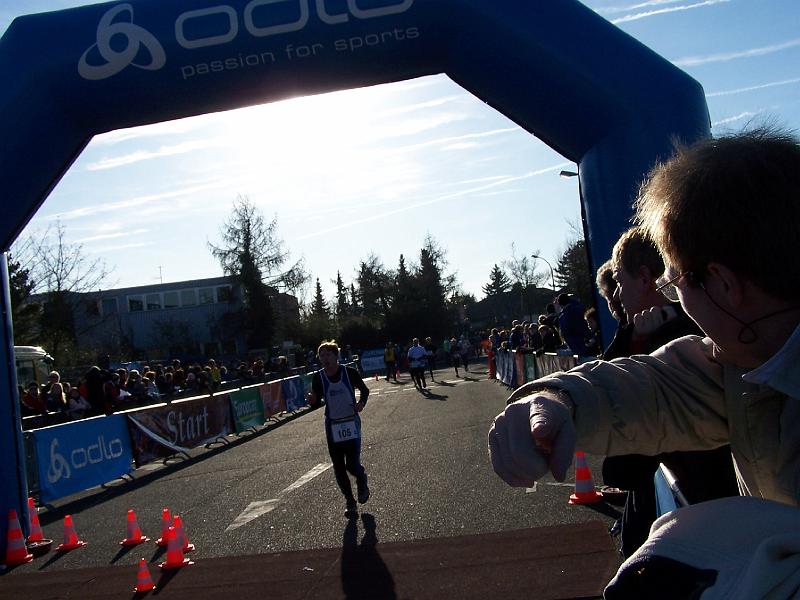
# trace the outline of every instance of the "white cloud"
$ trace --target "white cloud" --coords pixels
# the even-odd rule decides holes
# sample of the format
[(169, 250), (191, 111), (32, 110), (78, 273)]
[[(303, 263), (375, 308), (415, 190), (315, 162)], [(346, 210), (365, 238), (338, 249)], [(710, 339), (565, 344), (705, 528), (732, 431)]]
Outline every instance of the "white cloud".
[(623, 16), (611, 21), (614, 24), (633, 21), (663, 14), (685, 11), (708, 6), (730, 2), (733, 0), (704, 0), (704, 1), (692, 4), (658, 9)]
[(396, 148), (393, 150), (406, 152), (409, 151), (413, 152), (423, 148), (439, 145), (451, 144), (471, 140), (484, 138), (493, 136), (522, 131), (520, 128), (515, 127), (513, 128), (507, 128), (492, 130), (484, 132), (475, 133), (458, 136), (453, 136), (431, 140), (424, 142)]
[(710, 54), (712, 55), (687, 57), (672, 61), (676, 66), (685, 67), (720, 62), (725, 62), (742, 58), (746, 58), (765, 55), (795, 47), (800, 46), (800, 39), (794, 39), (783, 43), (749, 49), (747, 50), (726, 53)]
[[(76, 240), (76, 243), (80, 243), (103, 240), (122, 238), (134, 235), (138, 235), (147, 233), (151, 230), (145, 229), (139, 229), (135, 230), (115, 233), (106, 233), (80, 239)], [(105, 230), (105, 225), (102, 229)]]
[(459, 150), (469, 150), (480, 147), (480, 144), (476, 142), (457, 142), (444, 147), (441, 149), (442, 151)]
[(187, 187), (167, 192), (137, 197), (127, 200), (91, 205), (44, 217), (47, 220), (62, 220), (81, 219), (103, 213), (116, 212), (122, 210), (140, 206), (166, 199), (172, 199), (212, 189), (227, 188), (230, 182), (226, 180), (217, 180), (208, 183)]
[(353, 220), (299, 237), (298, 240), (303, 240), (328, 234), (332, 232), (392, 216), (422, 207), (427, 206), (451, 199), (465, 196), (474, 195), (512, 182), (516, 182), (547, 173), (560, 170), (574, 164), (569, 161), (516, 176), (511, 176), (473, 188), (437, 196), (433, 198), (403, 205), (398, 208), (378, 214), (374, 214), (359, 220)]
[(116, 251), (150, 246), (154, 246), (156, 242), (143, 242), (141, 243), (134, 243), (114, 246), (110, 246), (99, 248), (88, 249), (87, 252), (99, 254), (111, 253)]
[(793, 78), (795, 79), (790, 79), (772, 82), (751, 86), (729, 90), (710, 93), (706, 93), (706, 97), (708, 98), (731, 95), (775, 87), (793, 84), (800, 83), (800, 78)]
[(90, 171), (109, 169), (115, 168), (147, 160), (168, 156), (183, 154), (213, 147), (218, 146), (222, 143), (218, 140), (201, 140), (186, 142), (172, 146), (163, 146), (155, 151), (148, 151), (142, 150), (118, 157), (103, 159), (97, 162), (89, 164), (86, 168)]

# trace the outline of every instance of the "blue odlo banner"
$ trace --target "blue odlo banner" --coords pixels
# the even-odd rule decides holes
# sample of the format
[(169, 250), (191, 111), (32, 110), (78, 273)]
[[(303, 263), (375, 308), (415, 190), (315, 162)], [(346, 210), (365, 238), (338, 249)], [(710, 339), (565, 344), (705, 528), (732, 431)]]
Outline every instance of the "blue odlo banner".
[(302, 381), (299, 376), (282, 380), (281, 386), (287, 412), (294, 412), (306, 405), (305, 395)]
[(119, 415), (112, 415), (44, 428), (33, 432), (37, 456), (41, 498), (47, 502), (69, 495), (112, 480), (132, 470), (132, 453), (126, 417)]

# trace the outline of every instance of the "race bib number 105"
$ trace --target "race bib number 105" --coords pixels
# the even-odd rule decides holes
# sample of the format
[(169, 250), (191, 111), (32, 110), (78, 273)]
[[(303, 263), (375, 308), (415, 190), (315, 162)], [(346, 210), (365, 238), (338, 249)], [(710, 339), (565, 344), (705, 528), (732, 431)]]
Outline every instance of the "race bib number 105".
[(354, 419), (342, 422), (331, 424), (332, 439), (336, 443), (343, 442), (359, 438), (360, 436)]

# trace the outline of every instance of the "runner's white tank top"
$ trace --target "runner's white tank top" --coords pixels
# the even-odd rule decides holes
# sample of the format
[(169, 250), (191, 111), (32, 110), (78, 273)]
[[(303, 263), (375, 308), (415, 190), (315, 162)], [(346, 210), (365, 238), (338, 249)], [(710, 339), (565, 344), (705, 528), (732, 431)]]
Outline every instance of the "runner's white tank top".
[(351, 384), (345, 367), (340, 366), (340, 380), (334, 383), (329, 380), (325, 373), (324, 369), (320, 370), (323, 387), (323, 393), (326, 404), (326, 409), (325, 414), (327, 418), (336, 420), (351, 417), (355, 414), (355, 393)]

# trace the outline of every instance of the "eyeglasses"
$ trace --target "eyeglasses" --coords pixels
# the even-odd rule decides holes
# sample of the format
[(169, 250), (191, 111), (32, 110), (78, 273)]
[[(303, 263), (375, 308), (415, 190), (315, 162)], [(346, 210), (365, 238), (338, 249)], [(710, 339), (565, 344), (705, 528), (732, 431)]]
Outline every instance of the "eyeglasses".
[(689, 271), (685, 271), (670, 279), (668, 281), (664, 275), (663, 275), (656, 280), (656, 291), (661, 292), (670, 302), (679, 302), (678, 289), (675, 283), (687, 275), (689, 278), (693, 278), (693, 273)]

